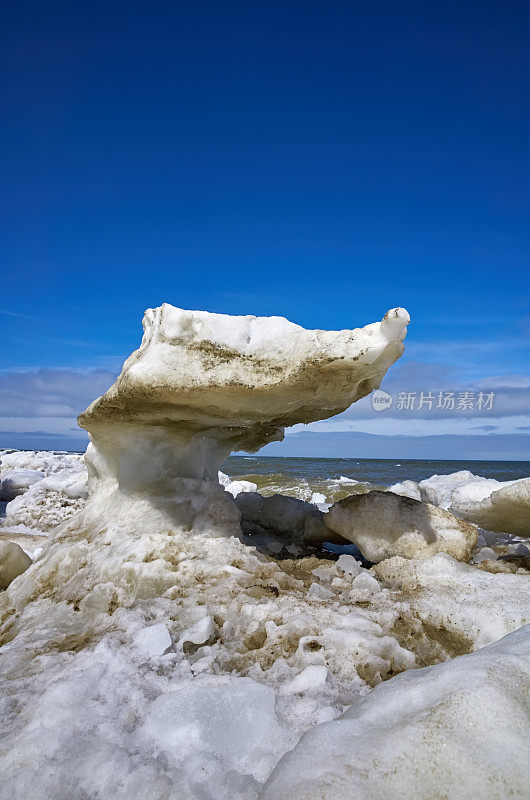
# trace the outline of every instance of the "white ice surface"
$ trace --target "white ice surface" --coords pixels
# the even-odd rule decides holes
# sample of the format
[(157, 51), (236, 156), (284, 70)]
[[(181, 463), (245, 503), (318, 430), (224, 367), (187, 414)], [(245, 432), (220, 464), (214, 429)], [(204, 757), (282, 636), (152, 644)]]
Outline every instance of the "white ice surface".
[(434, 798), (504, 800), (508, 797), (524, 800), (529, 796), (530, 778), (528, 771), (528, 735), (530, 728), (529, 684), (530, 680), (530, 625), (481, 650), (436, 666), (406, 672), (377, 687), (365, 697), (356, 701), (340, 719), (313, 728), (276, 768), (261, 795), (261, 800), (401, 800), (430, 800)]
[(147, 654), (153, 656), (160, 656), (171, 646), (172, 642), (171, 637), (165, 624), (159, 623), (157, 624), (148, 626), (140, 629), (133, 637), (134, 644), (142, 651)]
[(275, 694), (271, 689), (248, 678), (232, 677), (219, 685), (190, 684), (179, 689), (162, 694), (150, 706), (138, 736), (152, 742), (162, 752), (174, 754), (173, 758), (188, 771), (213, 777), (220, 772), (245, 774), (261, 782), (266, 778), (286, 744), (285, 728), (280, 725), (275, 708)]

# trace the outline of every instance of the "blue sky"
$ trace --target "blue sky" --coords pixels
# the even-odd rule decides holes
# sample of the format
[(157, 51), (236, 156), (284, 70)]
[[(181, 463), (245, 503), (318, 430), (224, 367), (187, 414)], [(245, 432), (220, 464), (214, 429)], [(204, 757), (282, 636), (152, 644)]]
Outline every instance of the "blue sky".
[[(406, 456), (411, 444), (427, 457), (526, 457), (530, 435), (529, 139), (530, 13), (523, 3), (387, 3), (287, 2), (13, 4), (5, 11), (0, 52), (3, 78), (2, 117), (1, 299), (0, 446), (83, 447), (83, 439), (75, 425), (75, 414), (111, 383), (125, 357), (140, 343), (142, 311), (163, 302), (227, 313), (281, 314), (309, 328), (350, 328), (380, 319), (389, 307), (404, 305), (412, 316), (405, 355), (382, 385), (395, 399), (392, 408), (376, 415), (367, 399), (333, 421), (292, 433), (270, 453), (329, 455), (340, 454)], [(497, 396), (491, 412), (404, 413), (396, 408), (398, 391), (488, 390)]]

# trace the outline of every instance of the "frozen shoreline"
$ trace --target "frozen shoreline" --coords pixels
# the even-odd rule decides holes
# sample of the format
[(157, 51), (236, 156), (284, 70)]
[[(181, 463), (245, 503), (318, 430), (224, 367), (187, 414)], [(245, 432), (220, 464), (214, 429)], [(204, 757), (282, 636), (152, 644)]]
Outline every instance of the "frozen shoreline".
[[(142, 797), (148, 785), (153, 797), (255, 798), (281, 756), (295, 746), (304, 732), (333, 720), (383, 681), (391, 687), (393, 674), (450, 659), (497, 641), (525, 623), (530, 605), (529, 573), (519, 567), (514, 573), (494, 573), (458, 563), (443, 555), (417, 560), (389, 559), (370, 571), (358, 563), (308, 558), (275, 561), (232, 538), (159, 536), (146, 536), (141, 555), (136, 543), (134, 560), (159, 554), (139, 586), (157, 583), (156, 597), (142, 600), (116, 608), (111, 617), (91, 606), (86, 619), (108, 619), (98, 633), (72, 633), (68, 607), (59, 612), (56, 626), (43, 605), (31, 612), (45, 624), (41, 634), (24, 637), (25, 623), (11, 644), (8, 637), (0, 651), (3, 672), (8, 678), (3, 695), (5, 757), (0, 763), (6, 777), (0, 797), (70, 798), (81, 787), (87, 796)], [(14, 501), (18, 526), (0, 527), (0, 534), (38, 557), (58, 521), (71, 528), (84, 501), (85, 465), (79, 455), (21, 452), (6, 456), (1, 469), (42, 471)], [(83, 557), (74, 541), (55, 544), (65, 579), (82, 569)], [(19, 657), (25, 650), (42, 660), (37, 686), (34, 671), (20, 672)], [(500, 788), (510, 785), (516, 797), (523, 797), (520, 777), (511, 782), (488, 750), (486, 757), (501, 771)], [(434, 488), (447, 501), (451, 475)], [(43, 776), (43, 766), (51, 764), (62, 782)], [(505, 537), (515, 551), (520, 537)], [(496, 690), (502, 707), (504, 690), (501, 682)], [(294, 787), (281, 797), (299, 798)], [(238, 724), (227, 728), (226, 719), (238, 719)], [(485, 727), (476, 740), (492, 735)], [(461, 680), (455, 666), (454, 686)], [(167, 563), (169, 546), (175, 553)], [(97, 777), (91, 768), (97, 758)]]
[[(164, 306), (146, 311), (141, 345), (127, 360), (115, 384), (78, 417), (92, 438), (85, 455), (5, 453), (1, 489), (8, 502), (0, 547), (0, 721), (2, 742), (0, 799), (99, 800), (255, 800), (278, 795), (290, 800), (377, 797), (372, 790), (391, 770), (393, 798), (431, 798), (433, 793), (470, 798), (469, 775), (481, 776), (481, 795), (491, 800), (527, 796), (523, 757), (527, 676), (520, 663), (530, 648), (530, 586), (525, 532), (528, 477), (505, 485), (461, 471), (381, 491), (346, 474), (335, 481), (346, 496), (338, 500), (316, 489), (309, 498), (259, 494), (255, 480), (231, 480), (217, 471), (227, 454), (243, 448), (252, 451), (283, 437), (285, 426), (333, 416), (380, 385), (384, 373), (400, 357), (409, 317), (404, 309), (391, 309), (379, 323), (342, 331), (306, 330), (282, 318), (231, 317)], [(367, 723), (381, 715), (380, 697), (408, 727), (402, 750), (389, 748), (384, 731)], [(349, 757), (358, 715), (373, 760), (354, 778)], [(325, 760), (312, 759), (301, 786), (288, 763), (304, 763), (308, 731)], [(493, 521), (477, 550), (478, 527), (451, 512), (458, 507), (468, 520), (476, 511)], [(509, 747), (511, 762), (497, 756), (510, 723), (517, 723)], [(497, 749), (487, 747), (492, 731), (503, 738)], [(421, 668), (428, 668), (429, 693), (423, 689)], [(513, 519), (518, 535), (505, 532)], [(495, 682), (500, 657), (505, 667)], [(432, 763), (445, 767), (433, 776)], [(33, 562), (15, 540), (32, 552)]]

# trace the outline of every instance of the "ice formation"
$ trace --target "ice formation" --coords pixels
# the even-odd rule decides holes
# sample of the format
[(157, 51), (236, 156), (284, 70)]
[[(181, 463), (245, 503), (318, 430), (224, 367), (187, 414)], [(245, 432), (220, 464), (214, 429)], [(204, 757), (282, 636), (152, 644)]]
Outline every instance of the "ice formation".
[(79, 417), (79, 424), (89, 431), (97, 451), (91, 457), (91, 477), (110, 489), (113, 484), (125, 489), (167, 493), (172, 477), (217, 480), (219, 466), (230, 452), (241, 450), (253, 452), (269, 442), (283, 438), (284, 427), (299, 423), (307, 423), (333, 416), (378, 387), (389, 366), (401, 355), (409, 315), (402, 308), (389, 311), (382, 321), (356, 330), (330, 331), (307, 330), (280, 317), (238, 317), (182, 310), (167, 304), (147, 311), (143, 319), (144, 334), (140, 348), (128, 358), (115, 384)]
[[(404, 626), (404, 641), (421, 656), (421, 639), (425, 644), (431, 635), (446, 653), (456, 654), (483, 647), (530, 622), (530, 581), (527, 571), (520, 574), (490, 574), (470, 565), (457, 562), (446, 554), (441, 553), (429, 558), (420, 559), (390, 558), (373, 567), (372, 572), (385, 586), (398, 591), (393, 600), (401, 596), (406, 598), (405, 618), (398, 619), (397, 626)], [(428, 642), (429, 653), (433, 650), (433, 642)]]
[(417, 499), (443, 508), (448, 509), (457, 501), (475, 500), (482, 499), (502, 485), (499, 481), (478, 476), (466, 469), (445, 475), (434, 475), (419, 482), (409, 480), (390, 486), (390, 491)]
[(364, 494), (353, 495), (335, 503), (323, 518), (327, 527), (357, 545), (368, 560), (377, 562), (396, 555), (411, 558), (421, 558), (440, 552), (446, 552), (458, 561), (468, 561), (477, 542), (478, 532), (475, 527), (463, 521), (441, 508), (387, 491), (372, 491)]
[(369, 694), (353, 703), (340, 719), (317, 726), (304, 736), (299, 744), (280, 761), (261, 794), (261, 800), (368, 800), (449, 797), (453, 800), (476, 798), (503, 800), (508, 796), (522, 800), (528, 797), (528, 765), (527, 736), (530, 724), (530, 709), (527, 690), (530, 679), (530, 625), (477, 652), (436, 666), (406, 672), (377, 687)]
[[(390, 559), (367, 571), (352, 555), (341, 555), (336, 562), (311, 558), (271, 561), (234, 538), (176, 529), (149, 504), (135, 506), (119, 524), (106, 522), (102, 513), (95, 531), (87, 536), (84, 514), (74, 518), (59, 494), (50, 493), (50, 505), (67, 518), (48, 541), (54, 557), (44, 554), (30, 570), (0, 595), (3, 614), (0, 701), (6, 755), (0, 757), (0, 797), (36, 797), (40, 800), (69, 800), (73, 796), (127, 800), (146, 796), (167, 800), (183, 797), (256, 799), (263, 780), (279, 758), (313, 725), (334, 719), (378, 682), (409, 668), (433, 664), (493, 642), (527, 622), (530, 603), (527, 574), (491, 574), (441, 555), (426, 559)], [(227, 707), (235, 714), (246, 699), (276, 737), (270, 741), (258, 734), (242, 754), (237, 736), (230, 737), (221, 722)], [(62, 454), (19, 454), (20, 459), (46, 461), (46, 475), (69, 480), (70, 469)], [(187, 698), (196, 718), (184, 726), (169, 713)], [(224, 688), (218, 714), (209, 702), (218, 697), (215, 688)], [(198, 745), (191, 756), (186, 742), (190, 734)], [(214, 500), (220, 488), (209, 483)]]

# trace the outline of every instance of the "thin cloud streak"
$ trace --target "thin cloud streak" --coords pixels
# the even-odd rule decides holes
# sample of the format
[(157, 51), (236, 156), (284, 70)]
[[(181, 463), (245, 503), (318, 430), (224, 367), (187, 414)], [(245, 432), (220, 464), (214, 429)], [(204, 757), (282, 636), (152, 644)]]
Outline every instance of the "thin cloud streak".
[(0, 315), (1, 315), (28, 320), (40, 322), (47, 324), (51, 324), (51, 321), (46, 319), (41, 318), (29, 315), (18, 313), (3, 309), (0, 309)]

